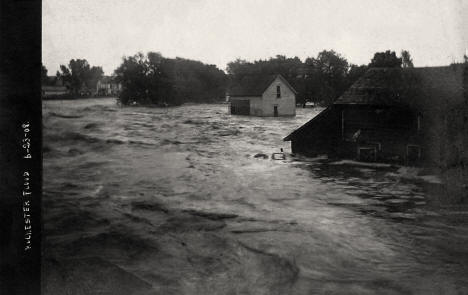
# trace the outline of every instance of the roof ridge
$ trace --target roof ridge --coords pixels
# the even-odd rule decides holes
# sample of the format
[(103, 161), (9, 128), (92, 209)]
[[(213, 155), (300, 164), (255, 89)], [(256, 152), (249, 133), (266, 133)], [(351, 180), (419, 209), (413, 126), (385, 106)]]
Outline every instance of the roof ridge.
[(228, 92), (230, 96), (262, 96), (266, 89), (272, 84), (275, 79), (279, 78), (289, 88), (297, 95), (297, 92), (286, 79), (280, 73), (274, 74), (263, 74), (259, 73), (255, 74), (251, 73), (246, 75), (245, 75), (238, 81), (237, 81), (230, 86)]

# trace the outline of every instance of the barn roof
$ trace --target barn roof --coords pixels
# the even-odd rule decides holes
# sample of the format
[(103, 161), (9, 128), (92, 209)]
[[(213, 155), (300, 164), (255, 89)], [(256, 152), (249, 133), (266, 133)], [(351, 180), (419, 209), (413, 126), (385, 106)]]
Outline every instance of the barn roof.
[[(464, 65), (459, 64), (442, 67), (408, 68), (371, 68), (360, 78), (340, 97), (336, 101), (333, 105), (363, 105), (386, 106), (403, 106), (417, 109), (422, 111), (439, 112), (458, 107), (463, 104), (464, 100)], [(325, 114), (330, 112), (330, 107), (288, 135), (284, 140), (288, 141), (312, 126)]]
[(302, 132), (306, 129), (308, 129), (313, 126), (317, 124), (315, 123), (318, 122), (327, 118), (328, 114), (330, 114), (332, 110), (331, 111), (331, 107), (328, 107), (322, 111), (310, 120), (303, 125), (299, 127), (299, 128), (295, 130), (282, 140), (285, 141), (291, 141), (293, 137), (294, 137)]
[(232, 85), (228, 91), (230, 97), (237, 96), (261, 96), (264, 92), (278, 76), (296, 95), (297, 93), (295, 89), (294, 89), (282, 75), (278, 74), (276, 75), (249, 75), (242, 78), (239, 82)]
[(348, 89), (342, 96), (338, 98), (335, 104), (356, 104), (379, 105), (409, 105), (424, 106), (428, 104), (437, 104), (450, 102), (455, 103), (460, 102), (463, 98), (463, 65), (453, 65), (444, 67), (407, 68), (403, 69), (399, 68), (371, 68)]

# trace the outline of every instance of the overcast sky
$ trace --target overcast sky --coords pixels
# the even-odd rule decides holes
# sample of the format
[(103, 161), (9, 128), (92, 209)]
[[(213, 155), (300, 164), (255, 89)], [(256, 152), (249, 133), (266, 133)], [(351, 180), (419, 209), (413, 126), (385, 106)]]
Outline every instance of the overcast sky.
[(91, 65), (102, 66), (106, 74), (111, 74), (120, 63), (123, 56), (133, 55), (137, 52), (157, 51), (168, 57), (181, 57), (199, 60), (225, 69), (227, 63), (239, 57), (248, 60), (263, 59), (280, 54), (292, 57), (297, 56), (303, 60), (309, 56), (316, 56), (322, 49), (334, 49), (354, 64), (367, 64), (375, 52), (390, 49), (398, 53), (403, 49), (409, 50), (416, 66), (447, 65), (454, 61), (461, 61), (468, 44), (467, 12), (468, 0), (253, 0), (56, 0), (43, 0), (43, 62), (49, 71), (49, 75), (54, 75), (60, 64), (67, 64), (71, 58), (86, 58)]

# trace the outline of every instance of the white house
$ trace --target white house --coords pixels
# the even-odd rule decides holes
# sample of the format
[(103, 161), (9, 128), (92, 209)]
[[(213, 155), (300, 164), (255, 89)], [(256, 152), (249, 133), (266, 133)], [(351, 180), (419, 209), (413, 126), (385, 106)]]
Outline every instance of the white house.
[(103, 76), (97, 83), (96, 87), (96, 91), (97, 95), (106, 96), (114, 95), (118, 95), (122, 89), (122, 88), (121, 84), (113, 81), (112, 77), (108, 76)]
[(265, 116), (295, 116), (296, 112), (296, 91), (287, 81), (282, 75), (273, 75), (271, 76), (246, 76), (238, 83), (232, 86), (228, 92), (230, 103), (230, 110), (231, 114), (242, 115)]

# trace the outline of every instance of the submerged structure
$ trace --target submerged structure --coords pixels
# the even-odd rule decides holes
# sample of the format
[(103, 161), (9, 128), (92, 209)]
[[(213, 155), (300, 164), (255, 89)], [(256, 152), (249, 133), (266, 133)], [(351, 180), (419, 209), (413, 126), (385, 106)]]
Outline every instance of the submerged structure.
[(292, 152), (308, 156), (326, 154), (330, 157), (405, 164), (410, 165), (457, 165), (468, 158), (468, 143), (467, 138), (468, 118), (467, 105), (464, 99), (463, 82), (463, 65), (452, 65), (445, 67), (411, 68), (371, 68), (342, 95), (335, 103), (324, 110), (311, 120), (287, 136), (284, 140), (291, 141)]
[(245, 77), (240, 81), (231, 87), (228, 92), (230, 104), (230, 113), (236, 115), (269, 116), (295, 116), (296, 112), (296, 91), (282, 75), (272, 75), (264, 76), (250, 75)]

